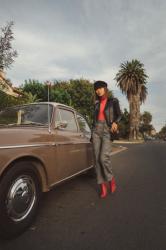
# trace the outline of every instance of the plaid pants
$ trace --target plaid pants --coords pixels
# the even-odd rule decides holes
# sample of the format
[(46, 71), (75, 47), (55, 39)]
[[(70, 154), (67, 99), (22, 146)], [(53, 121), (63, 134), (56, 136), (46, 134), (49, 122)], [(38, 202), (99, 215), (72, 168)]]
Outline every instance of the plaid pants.
[(113, 176), (112, 168), (111, 163), (111, 145), (110, 134), (109, 129), (105, 121), (98, 121), (92, 133), (93, 144), (93, 148), (95, 161), (95, 167), (97, 178), (97, 183), (99, 184), (110, 181), (112, 180)]

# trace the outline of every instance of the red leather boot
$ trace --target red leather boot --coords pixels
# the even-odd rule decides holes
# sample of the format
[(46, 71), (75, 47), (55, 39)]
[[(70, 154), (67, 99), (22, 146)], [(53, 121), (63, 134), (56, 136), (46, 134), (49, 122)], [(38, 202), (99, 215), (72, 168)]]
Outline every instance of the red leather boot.
[(116, 189), (116, 184), (114, 176), (110, 182), (109, 181), (110, 187), (111, 194), (112, 193), (114, 193)]
[(101, 186), (101, 191), (100, 198), (105, 198), (107, 195), (107, 187), (105, 183), (103, 183), (99, 186)]

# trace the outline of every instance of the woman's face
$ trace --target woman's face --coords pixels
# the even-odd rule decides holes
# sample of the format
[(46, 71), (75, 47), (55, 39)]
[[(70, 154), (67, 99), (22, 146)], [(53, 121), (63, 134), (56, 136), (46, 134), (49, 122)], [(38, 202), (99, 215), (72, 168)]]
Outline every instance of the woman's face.
[(96, 91), (96, 94), (100, 97), (101, 97), (105, 94), (105, 90), (104, 87), (100, 87), (102, 88), (98, 88)]

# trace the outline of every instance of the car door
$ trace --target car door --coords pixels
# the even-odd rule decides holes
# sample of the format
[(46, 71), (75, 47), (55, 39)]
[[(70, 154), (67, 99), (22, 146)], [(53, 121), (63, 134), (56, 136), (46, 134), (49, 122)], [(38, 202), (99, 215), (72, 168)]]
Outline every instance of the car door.
[(86, 145), (88, 140), (79, 128), (75, 111), (72, 109), (66, 108), (62, 106), (57, 106), (55, 114), (55, 142), (56, 144), (55, 151), (56, 149), (55, 156), (56, 180), (58, 177), (58, 180), (64, 179), (84, 170), (89, 167), (89, 160), (87, 152), (87, 148)]
[(81, 131), (83, 135), (85, 140), (84, 145), (87, 155), (88, 166), (91, 167), (93, 164), (94, 166), (93, 152), (91, 140), (91, 131), (89, 126), (87, 122), (83, 116), (81, 114), (77, 113), (77, 119), (80, 131)]

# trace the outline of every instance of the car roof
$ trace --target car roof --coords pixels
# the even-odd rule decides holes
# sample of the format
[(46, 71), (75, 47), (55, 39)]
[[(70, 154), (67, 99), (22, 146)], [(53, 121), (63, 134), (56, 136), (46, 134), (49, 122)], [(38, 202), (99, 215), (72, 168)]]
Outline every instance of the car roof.
[[(66, 108), (70, 108), (68, 109), (76, 110), (72, 107), (61, 103), (55, 102), (37, 102), (33, 103), (29, 103), (32, 104), (47, 104), (48, 105), (49, 104), (54, 106), (55, 107), (60, 106)], [(29, 105), (27, 104), (26, 104), (24, 105)]]
[(59, 106), (69, 109), (73, 111), (77, 111), (72, 107), (61, 103), (55, 102), (35, 102), (33, 103), (29, 103), (21, 104), (13, 106), (7, 107), (5, 109), (11, 108), (15, 108), (24, 106), (35, 105), (44, 104), (48, 105), (49, 104), (55, 107)]

